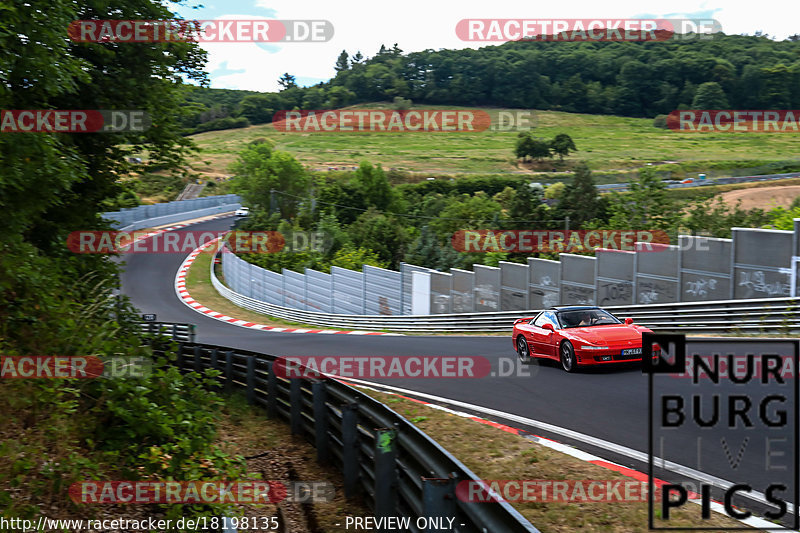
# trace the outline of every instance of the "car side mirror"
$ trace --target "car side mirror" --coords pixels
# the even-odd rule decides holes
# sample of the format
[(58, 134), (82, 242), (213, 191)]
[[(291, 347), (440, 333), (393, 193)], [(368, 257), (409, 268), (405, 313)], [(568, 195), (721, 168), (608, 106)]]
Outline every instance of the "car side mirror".
[(550, 323), (544, 323), (542, 327), (543, 329), (548, 330), (552, 332), (554, 331), (554, 328), (552, 324)]
[(634, 320), (631, 318), (629, 317), (625, 319), (625, 323), (626, 325), (630, 325), (633, 324)]

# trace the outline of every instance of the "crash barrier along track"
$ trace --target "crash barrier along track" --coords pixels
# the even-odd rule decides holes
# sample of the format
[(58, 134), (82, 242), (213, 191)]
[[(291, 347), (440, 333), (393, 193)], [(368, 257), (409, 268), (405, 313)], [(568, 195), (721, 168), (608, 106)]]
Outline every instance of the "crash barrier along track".
[[(732, 228), (732, 239), (679, 235), (676, 244), (647, 244), (668, 236), (646, 231), (563, 231), (464, 231), (453, 234), (453, 247), (462, 252), (515, 251), (529, 254), (539, 251), (560, 251), (557, 261), (529, 256), (525, 263), (501, 261), (495, 266), (474, 264), (471, 270), (453, 269), (446, 273), (402, 262), (398, 271), (364, 265), (358, 271), (332, 266), (329, 273), (307, 268), (300, 272), (284, 268), (279, 272), (265, 269), (247, 260), (247, 254), (270, 252), (256, 243), (257, 235), (237, 234), (222, 247), (221, 267), (226, 285), (238, 293), (270, 304), (319, 313), (386, 316), (521, 311), (564, 305), (628, 306), (672, 303), (800, 297), (800, 218), (795, 218), (793, 231), (750, 228)], [(324, 249), (326, 236), (317, 232), (297, 232), (285, 238), (287, 252)], [(575, 254), (594, 249), (594, 256)]]
[(169, 337), (173, 340), (181, 342), (194, 342), (196, 333), (196, 328), (195, 324), (181, 323), (149, 322), (141, 322), (141, 329), (142, 333), (159, 336), (165, 336)]
[(220, 371), (218, 388), (225, 391), (244, 390), (248, 403), (263, 407), (270, 418), (282, 418), (290, 424), (292, 433), (303, 437), (316, 447), (318, 462), (332, 465), (342, 472), (346, 497), (360, 497), (376, 517), (401, 517), (410, 519), (410, 532), (419, 533), (425, 531), (416, 526), (418, 518), (454, 518), (453, 530), (463, 532), (519, 533), (539, 531), (506, 502), (469, 502), (456, 498), (456, 485), (462, 481), (478, 480), (475, 474), (432, 439), (390, 408), (356, 389), (333, 379), (300, 377), (286, 379), (277, 375), (273, 368), (277, 360), (274, 356), (219, 346), (181, 342), (178, 347), (177, 366), (185, 372), (213, 369)]
[(120, 231), (132, 231), (145, 228), (165, 225), (226, 212), (232, 212), (241, 207), (241, 198), (233, 193), (228, 195), (212, 196), (187, 200), (177, 200), (172, 202), (138, 206), (133, 208), (125, 208), (120, 211), (102, 213), (102, 217), (109, 221)]
[[(768, 298), (764, 299), (745, 299), (628, 306), (603, 306), (618, 317), (633, 318), (635, 323), (667, 333), (671, 332), (715, 334), (746, 333), (752, 334), (777, 333), (788, 335), (800, 331), (800, 298)], [(510, 331), (516, 318), (535, 315), (539, 310), (530, 310), (453, 314), (388, 316), (376, 315), (341, 315), (300, 310), (268, 303), (237, 293), (223, 284), (216, 276), (212, 260), (211, 278), (214, 288), (224, 297), (242, 308), (286, 320), (325, 327), (424, 332), (433, 331), (467, 332), (472, 331)]]

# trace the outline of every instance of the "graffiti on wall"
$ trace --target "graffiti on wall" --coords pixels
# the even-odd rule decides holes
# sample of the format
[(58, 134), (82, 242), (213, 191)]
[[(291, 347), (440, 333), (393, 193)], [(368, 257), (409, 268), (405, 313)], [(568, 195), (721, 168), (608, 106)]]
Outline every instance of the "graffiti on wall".
[[(768, 283), (766, 274), (760, 270), (752, 271), (741, 271), (739, 277), (738, 285), (741, 287), (746, 287), (749, 291), (770, 297), (790, 296), (790, 284), (778, 280)], [(785, 277), (783, 274), (780, 275)]]

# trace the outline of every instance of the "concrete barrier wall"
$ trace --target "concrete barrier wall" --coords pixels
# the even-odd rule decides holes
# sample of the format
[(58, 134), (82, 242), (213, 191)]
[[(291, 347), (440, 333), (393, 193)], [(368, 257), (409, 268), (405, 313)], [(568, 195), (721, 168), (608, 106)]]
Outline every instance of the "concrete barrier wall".
[(305, 275), (284, 268), (282, 269), (284, 289), (284, 300), (286, 306), (304, 310), (310, 310), (307, 304), (306, 291), (306, 282)]
[(596, 295), (597, 305), (604, 306), (627, 305), (633, 304), (634, 298), (635, 261), (636, 253), (631, 251), (596, 250)]
[(451, 269), (452, 279), (452, 313), (469, 313), (474, 312), (474, 272), (458, 269)]
[(592, 257), (561, 253), (560, 258), (561, 267), (560, 274), (561, 293), (560, 298), (560, 305), (595, 305), (596, 300), (595, 277), (595, 265), (596, 259)]
[(412, 294), (413, 272), (430, 272), (431, 269), (401, 262), (400, 267), (402, 290), (402, 314), (407, 315), (413, 314), (412, 311)]
[(500, 300), (501, 310), (522, 310), (529, 309), (529, 303), (528, 280), (529, 277), (527, 264), (514, 263), (501, 261), (499, 264), (501, 271), (501, 289)]
[(741, 228), (733, 228), (733, 298), (754, 298), (787, 297), (791, 295), (792, 271), (791, 267), (794, 241), (794, 231), (765, 230)]
[(306, 291), (309, 309), (320, 312), (331, 313), (333, 308), (332, 301), (332, 275), (310, 269), (305, 269), (306, 279), (307, 282)]
[(474, 265), (473, 270), (475, 274), (474, 297), (475, 312), (496, 311), (500, 311), (500, 300), (501, 272), (500, 268), (481, 265)]
[(635, 271), (636, 275), (634, 291), (636, 304), (669, 303), (677, 302), (680, 290), (679, 281), (679, 272), (680, 254), (678, 246), (672, 245), (652, 245), (637, 247)]
[(365, 313), (377, 315), (402, 315), (402, 277), (400, 272), (364, 265), (363, 267), (365, 298)]
[[(456, 269), (446, 273), (404, 263), (399, 272), (367, 266), (360, 273), (332, 266), (331, 274), (307, 270), (305, 274), (286, 271), (282, 274), (266, 271), (229, 253), (223, 254), (223, 272), (227, 284), (237, 292), (269, 303), (332, 313), (380, 315), (412, 314), (412, 292), (416, 289), (416, 307), (432, 314), (537, 310), (559, 305), (597, 305), (606, 306), (773, 297), (800, 295), (800, 219), (795, 219), (795, 231), (734, 228), (732, 240), (697, 236), (680, 236), (678, 246), (640, 244), (635, 252), (598, 250), (595, 257), (561, 253), (559, 261), (531, 258), (524, 264), (501, 262), (499, 267), (475, 265), (472, 272)], [(415, 273), (424, 275), (415, 289), (413, 282)]]
[(731, 298), (732, 252), (732, 240), (707, 237), (682, 236), (679, 237), (680, 257), (680, 274), (681, 292), (680, 301), (704, 301), (723, 300)]
[(431, 314), (446, 314), (452, 312), (452, 275), (448, 273), (444, 273), (435, 271), (430, 271), (430, 310)]
[(556, 261), (536, 258), (528, 258), (529, 278), (529, 307), (532, 309), (546, 309), (560, 304), (560, 262)]
[(339, 314), (347, 314), (364, 315), (364, 286), (363, 273), (333, 266), (331, 267), (334, 313)]

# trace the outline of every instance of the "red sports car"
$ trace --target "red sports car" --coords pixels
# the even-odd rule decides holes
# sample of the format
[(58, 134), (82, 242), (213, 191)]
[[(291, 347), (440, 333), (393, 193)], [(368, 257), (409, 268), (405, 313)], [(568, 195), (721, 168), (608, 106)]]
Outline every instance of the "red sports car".
[(543, 311), (534, 317), (521, 318), (514, 322), (512, 339), (519, 358), (525, 363), (531, 362), (532, 358), (539, 357), (558, 360), (565, 371), (572, 372), (583, 366), (642, 360), (642, 332), (652, 332), (648, 328), (632, 324), (633, 320), (629, 318), (622, 322), (604, 309), (594, 306), (571, 306), (567, 307), (556, 307)]

